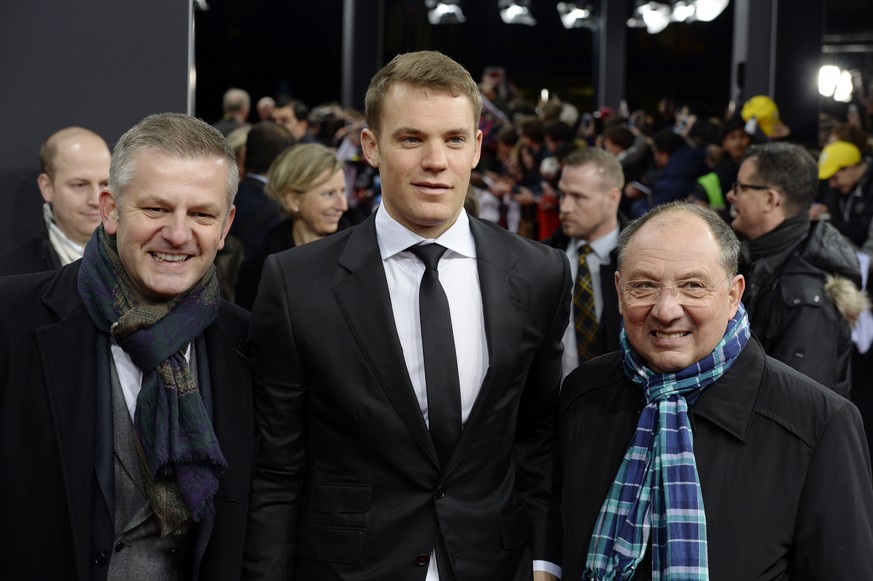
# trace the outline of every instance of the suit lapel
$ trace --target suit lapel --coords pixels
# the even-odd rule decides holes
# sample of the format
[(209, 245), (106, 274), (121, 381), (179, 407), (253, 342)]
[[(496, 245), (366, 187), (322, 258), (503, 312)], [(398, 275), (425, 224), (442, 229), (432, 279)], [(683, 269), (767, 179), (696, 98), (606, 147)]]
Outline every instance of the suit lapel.
[(530, 291), (528, 281), (515, 275), (512, 271), (518, 257), (502, 237), (476, 219), (471, 217), (470, 224), (477, 250), (477, 266), (483, 305), (485, 333), (489, 357), (489, 367), (479, 393), (463, 430), (461, 439), (450, 463), (450, 468), (475, 438), (479, 429), (485, 424), (495, 407), (496, 399), (500, 397), (509, 383), (517, 363), (516, 357), (520, 351), (519, 344), (522, 336)]
[(333, 292), (356, 341), (377, 380), (391, 403), (414, 438), (435, 464), (439, 463), (410, 380), (396, 329), (387, 282), (376, 238), (374, 214), (350, 232), (349, 240), (338, 261), (343, 272), (339, 273)]
[[(71, 524), (74, 535), (76, 555), (87, 555), (91, 540), (93, 486), (95, 470), (95, 448), (97, 393), (97, 332), (78, 295), (77, 287), (78, 267), (62, 269), (43, 297), (43, 303), (59, 318), (56, 323), (37, 329), (36, 335), (44, 370), (47, 395), (57, 438), (57, 445), (69, 500)], [(87, 562), (83, 560), (80, 564), (81, 576), (87, 576)], [(112, 510), (108, 498), (104, 495), (105, 507), (111, 520)], [(102, 420), (110, 422), (109, 433), (111, 434), (111, 416)]]

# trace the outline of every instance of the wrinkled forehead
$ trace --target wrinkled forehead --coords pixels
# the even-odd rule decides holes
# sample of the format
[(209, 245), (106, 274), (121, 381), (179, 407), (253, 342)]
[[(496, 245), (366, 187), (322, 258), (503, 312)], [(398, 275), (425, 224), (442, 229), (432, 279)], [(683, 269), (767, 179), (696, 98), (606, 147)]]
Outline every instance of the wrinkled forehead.
[(714, 236), (706, 224), (699, 218), (676, 212), (657, 217), (641, 226), (628, 243), (620, 269), (620, 276), (625, 277), (645, 276), (655, 279), (712, 278), (727, 276), (722, 263), (720, 249)]

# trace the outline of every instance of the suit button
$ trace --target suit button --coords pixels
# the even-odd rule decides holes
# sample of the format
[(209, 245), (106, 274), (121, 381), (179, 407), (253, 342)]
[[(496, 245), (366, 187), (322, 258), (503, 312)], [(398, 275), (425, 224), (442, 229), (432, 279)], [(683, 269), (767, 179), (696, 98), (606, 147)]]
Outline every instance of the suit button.
[(420, 567), (423, 567), (428, 565), (429, 560), (429, 556), (425, 554), (421, 554), (416, 557), (416, 565)]
[(439, 500), (440, 499), (444, 498), (446, 495), (446, 490), (444, 486), (441, 485), (437, 487), (436, 492), (436, 496)]
[(93, 563), (98, 566), (104, 566), (107, 562), (107, 558), (106, 553), (100, 552), (93, 555)]

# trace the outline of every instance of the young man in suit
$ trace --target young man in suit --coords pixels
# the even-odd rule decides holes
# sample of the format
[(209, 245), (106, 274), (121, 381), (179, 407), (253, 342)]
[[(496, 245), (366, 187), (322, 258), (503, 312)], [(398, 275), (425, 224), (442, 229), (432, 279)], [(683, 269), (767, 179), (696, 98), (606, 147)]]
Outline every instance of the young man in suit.
[[(550, 246), (564, 250), (569, 258), (574, 279), (573, 314), (564, 336), (563, 373), (565, 377), (579, 365), (592, 358), (619, 349), (618, 339), (621, 324), (617, 295), (613, 281), (616, 268), (619, 230), (625, 221), (619, 210), (624, 175), (621, 164), (614, 155), (602, 149), (588, 148), (570, 153), (564, 160), (559, 184), (561, 229), (545, 242)], [(586, 327), (586, 317), (590, 317), (590, 325)]]
[[(464, 68), (441, 53), (426, 51), (399, 55), (373, 77), (364, 105), (368, 126), (362, 133), (363, 152), (382, 178), (382, 206), (359, 226), (268, 258), (253, 313), (251, 335), (256, 372), (263, 384), (255, 393), (260, 448), (253, 486), (244, 573), (250, 579), (494, 580), (551, 579), (560, 574), (556, 429), (563, 332), (567, 324), (572, 282), (564, 254), (467, 215), (463, 207), (471, 172), (479, 160), (482, 134), (478, 127), (481, 102), (478, 87)], [(438, 244), (446, 249), (435, 273), (418, 257)], [(427, 302), (442, 293), (440, 309)], [(450, 313), (428, 319), (446, 307)], [(443, 338), (431, 342), (438, 328)]]
[(253, 438), (250, 368), (244, 350), (248, 314), (220, 299), (213, 261), (233, 219), (238, 175), (232, 151), (217, 129), (184, 114), (163, 114), (148, 117), (124, 134), (114, 149), (108, 187), (98, 200), (101, 222), (87, 244), (83, 258), (54, 272), (0, 278), (0, 315), (6, 323), (0, 335), (0, 461), (4, 467), (0, 494), (9, 501), (0, 526), (0, 570), (9, 579), (101, 580), (238, 579), (249, 492)]

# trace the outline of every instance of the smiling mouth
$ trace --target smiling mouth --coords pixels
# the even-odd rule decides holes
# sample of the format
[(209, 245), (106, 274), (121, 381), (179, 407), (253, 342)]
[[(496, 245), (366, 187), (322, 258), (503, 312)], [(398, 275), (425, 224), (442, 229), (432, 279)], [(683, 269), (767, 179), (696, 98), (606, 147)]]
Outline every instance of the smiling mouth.
[(155, 252), (151, 252), (151, 256), (157, 260), (163, 262), (183, 262), (191, 257), (188, 255), (182, 255), (163, 253)]
[(670, 332), (652, 331), (652, 333), (656, 338), (661, 339), (678, 339), (686, 336), (690, 334), (689, 332)]

